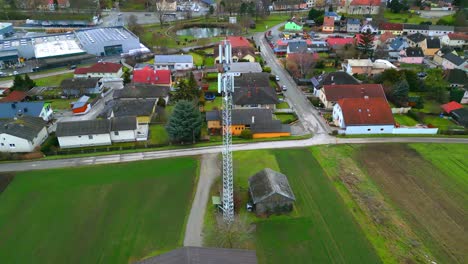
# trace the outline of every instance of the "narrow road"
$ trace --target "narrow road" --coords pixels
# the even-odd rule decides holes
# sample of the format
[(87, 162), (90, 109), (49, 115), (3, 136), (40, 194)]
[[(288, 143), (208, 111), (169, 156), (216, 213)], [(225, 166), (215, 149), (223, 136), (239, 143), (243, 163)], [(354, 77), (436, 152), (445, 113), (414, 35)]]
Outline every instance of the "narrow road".
[[(266, 65), (272, 69), (272, 73), (278, 75), (280, 78), (279, 85), (285, 85), (288, 89), (284, 93), (287, 99), (288, 98), (297, 114), (299, 119), (306, 130), (314, 134), (328, 134), (331, 130), (324, 120), (299, 88), (289, 74), (283, 67), (274, 53), (264, 38), (264, 32), (253, 35), (255, 40), (260, 49), (263, 58), (267, 63)], [(284, 23), (271, 27), (272, 34), (276, 36), (278, 33), (278, 28), (284, 24)]]
[[(90, 157), (73, 158), (52, 160), (43, 160), (19, 162), (9, 162), (0, 164), (0, 172), (22, 171), (46, 169), (57, 168), (86, 166), (100, 164), (108, 164), (143, 160), (200, 155), (214, 153), (221, 153), (222, 147), (220, 146), (205, 147), (156, 151), (122, 154), (106, 155)], [(324, 134), (319, 134), (310, 139), (267, 142), (237, 144), (233, 145), (233, 151), (264, 149), (274, 149), (304, 147), (317, 145), (336, 144), (355, 144), (378, 143), (461, 143), (468, 144), (468, 138), (441, 138), (419, 137), (409, 137), (395, 138), (391, 137), (373, 138), (337, 138)]]
[(201, 165), (199, 178), (196, 193), (192, 205), (186, 228), (184, 242), (184, 246), (194, 246), (201, 247), (203, 243), (203, 237), (202, 237), (204, 217), (211, 187), (217, 177), (221, 176), (221, 171), (218, 158), (219, 154), (204, 154), (201, 158)]

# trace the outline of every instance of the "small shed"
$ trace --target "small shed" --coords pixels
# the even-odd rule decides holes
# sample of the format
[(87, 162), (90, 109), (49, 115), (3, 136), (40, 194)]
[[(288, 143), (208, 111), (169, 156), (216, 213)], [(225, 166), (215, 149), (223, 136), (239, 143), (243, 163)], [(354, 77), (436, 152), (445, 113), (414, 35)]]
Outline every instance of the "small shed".
[(289, 184), (287, 177), (283, 174), (268, 168), (266, 168), (249, 178), (249, 193), (255, 208), (257, 214), (268, 214), (286, 212), (291, 211), (295, 200), (295, 197)]

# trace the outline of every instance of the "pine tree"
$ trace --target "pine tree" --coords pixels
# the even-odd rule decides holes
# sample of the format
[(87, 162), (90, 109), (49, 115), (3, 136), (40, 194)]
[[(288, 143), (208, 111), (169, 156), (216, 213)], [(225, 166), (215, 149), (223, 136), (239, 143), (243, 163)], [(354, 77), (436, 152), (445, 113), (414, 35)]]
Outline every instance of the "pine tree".
[(443, 71), (441, 69), (435, 68), (437, 69), (432, 69), (428, 70), (427, 75), (427, 76), (424, 81), (424, 84), (429, 93), (430, 93), (431, 97), (441, 103), (445, 103), (448, 99), (448, 92), (447, 87), (449, 86), (448, 82), (444, 79), (443, 75)]
[(181, 81), (178, 88), (175, 92), (172, 97), (172, 100), (177, 102), (178, 101), (182, 100), (191, 101), (197, 100), (199, 97), (201, 92), (196, 83), (196, 81), (194, 77), (193, 76), (193, 80), (191, 77), (188, 81), (186, 80)]
[(25, 90), (25, 84), (24, 80), (21, 75), (15, 75), (13, 82), (13, 86), (11, 88), (12, 90), (16, 90), (23, 91)]
[(393, 88), (392, 96), (395, 100), (397, 102), (401, 105), (406, 105), (406, 104), (408, 101), (409, 87), (408, 83), (404, 78), (403, 80), (395, 84)]
[(172, 114), (167, 124), (166, 129), (171, 140), (171, 141), (184, 143), (185, 142), (191, 142), (195, 143), (196, 140), (199, 139), (201, 130), (202, 122), (201, 115), (198, 108), (193, 103), (188, 101), (183, 100), (178, 102), (175, 106)]
[(37, 85), (36, 84), (28, 75), (29, 74), (25, 74), (24, 79), (24, 86), (26, 90), (29, 90)]
[(357, 48), (364, 54), (370, 56), (368, 57), (372, 58), (374, 46), (374, 35), (369, 32), (371, 31), (368, 31), (361, 34), (360, 37)]

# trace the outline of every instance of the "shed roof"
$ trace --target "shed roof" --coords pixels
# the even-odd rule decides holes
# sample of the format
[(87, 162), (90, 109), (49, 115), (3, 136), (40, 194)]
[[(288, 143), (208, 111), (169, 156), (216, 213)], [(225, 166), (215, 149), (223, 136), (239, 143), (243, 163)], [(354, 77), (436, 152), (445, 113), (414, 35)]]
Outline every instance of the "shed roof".
[(38, 134), (41, 130), (45, 128), (46, 124), (42, 118), (36, 117), (23, 116), (19, 118), (13, 119), (0, 119), (0, 134), (3, 133), (7, 134), (32, 141)]
[(269, 168), (265, 168), (251, 177), (249, 179), (249, 188), (254, 205), (263, 201), (269, 197), (274, 194), (278, 194), (290, 199), (294, 201), (295, 197), (289, 184), (287, 177), (283, 174), (279, 172), (273, 170)]

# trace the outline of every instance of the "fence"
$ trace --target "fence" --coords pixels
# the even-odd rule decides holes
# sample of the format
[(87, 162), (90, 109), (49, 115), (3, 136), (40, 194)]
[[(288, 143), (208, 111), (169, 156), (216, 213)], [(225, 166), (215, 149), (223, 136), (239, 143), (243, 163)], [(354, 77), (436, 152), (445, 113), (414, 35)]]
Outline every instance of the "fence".
[(399, 108), (391, 108), (392, 114), (404, 114), (408, 113), (409, 110), (410, 112), (411, 108), (412, 107), (401, 107)]
[(394, 128), (393, 130), (393, 134), (420, 134), (433, 135), (438, 133), (438, 128)]

